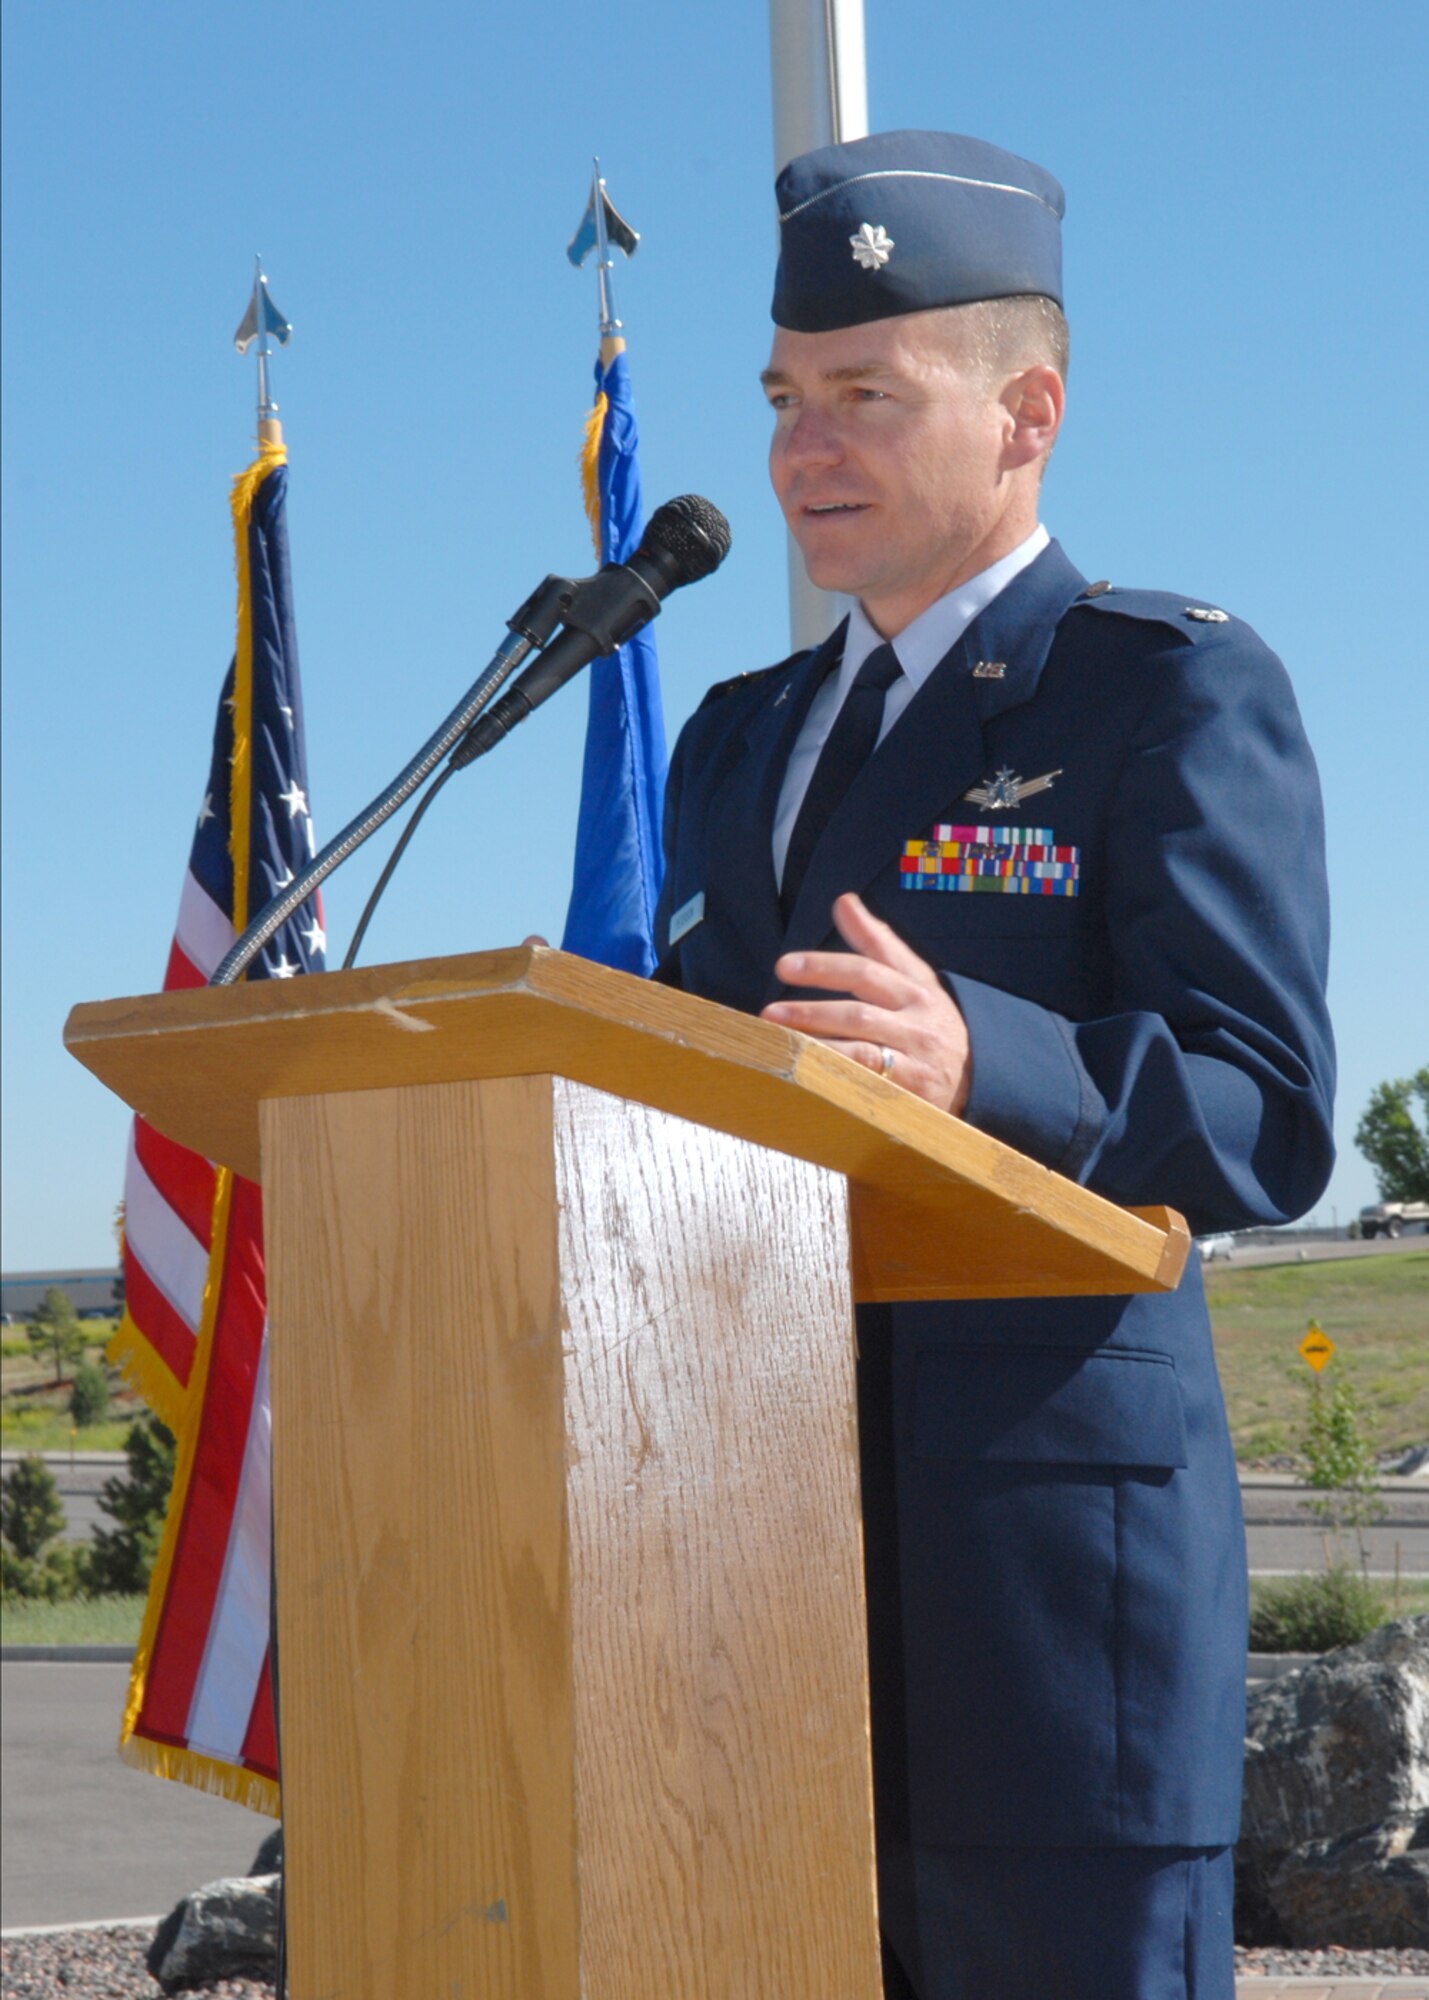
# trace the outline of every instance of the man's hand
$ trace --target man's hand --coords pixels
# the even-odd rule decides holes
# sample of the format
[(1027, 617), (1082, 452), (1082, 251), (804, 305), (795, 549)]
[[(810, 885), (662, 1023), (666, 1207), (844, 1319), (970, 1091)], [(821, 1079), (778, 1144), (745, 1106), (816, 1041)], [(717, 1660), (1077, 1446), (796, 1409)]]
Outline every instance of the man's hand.
[[(833, 1000), (791, 1000), (771, 1003), (761, 1017), (817, 1037), (940, 1108), (961, 1115), (971, 1088), (971, 1055), (965, 1019), (931, 966), (915, 953), (853, 893), (839, 897), (833, 907), (834, 922), (851, 952), (787, 953), (776, 962), (775, 974), (789, 986), (824, 988), (853, 997)], [(885, 1060), (885, 1050), (892, 1052), (891, 1070)]]

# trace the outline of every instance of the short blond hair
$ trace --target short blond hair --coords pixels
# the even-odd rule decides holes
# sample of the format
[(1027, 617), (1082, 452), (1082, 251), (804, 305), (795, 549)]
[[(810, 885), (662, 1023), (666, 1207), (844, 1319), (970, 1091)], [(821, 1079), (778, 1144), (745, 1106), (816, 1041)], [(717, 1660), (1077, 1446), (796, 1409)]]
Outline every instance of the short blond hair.
[(952, 332), (960, 362), (973, 364), (986, 380), (999, 382), (1027, 367), (1044, 364), (1053, 366), (1065, 381), (1068, 372), (1070, 340), (1067, 320), (1055, 301), (1044, 295), (1023, 295), (937, 309), (936, 315)]

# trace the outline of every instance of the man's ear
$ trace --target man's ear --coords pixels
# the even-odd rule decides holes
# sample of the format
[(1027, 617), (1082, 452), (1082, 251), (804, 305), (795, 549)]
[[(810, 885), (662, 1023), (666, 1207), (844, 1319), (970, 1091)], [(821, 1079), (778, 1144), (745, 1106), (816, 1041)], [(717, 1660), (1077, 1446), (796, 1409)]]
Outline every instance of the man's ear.
[(1065, 411), (1065, 387), (1060, 373), (1049, 364), (1037, 364), (1010, 377), (999, 397), (1005, 414), (1004, 467), (1010, 470), (1046, 457), (1052, 451)]

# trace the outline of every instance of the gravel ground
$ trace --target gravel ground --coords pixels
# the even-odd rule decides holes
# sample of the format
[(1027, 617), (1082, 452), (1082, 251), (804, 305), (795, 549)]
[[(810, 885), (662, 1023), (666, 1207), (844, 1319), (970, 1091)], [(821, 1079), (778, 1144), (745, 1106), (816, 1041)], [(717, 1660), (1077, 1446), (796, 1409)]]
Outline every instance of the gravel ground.
[[(44, 1936), (5, 1939), (0, 1947), (0, 2000), (157, 2000), (159, 1989), (143, 1964), (151, 1933), (133, 1928), (62, 1932)], [(1236, 1974), (1353, 1979), (1384, 1978), (1429, 1973), (1429, 1949), (1353, 1951), (1333, 1947), (1313, 1951), (1237, 1948)], [(273, 2000), (273, 1988), (266, 1983), (229, 1979), (202, 1990), (223, 2000)]]
[[(5, 2000), (159, 2000), (160, 1988), (145, 1967), (145, 1956), (154, 1933), (147, 1927), (65, 1931), (42, 1936), (6, 1938), (0, 1945), (0, 1995)], [(240, 1978), (218, 1982), (201, 1990), (224, 2000), (273, 2000), (272, 1985)]]
[(1326, 1979), (1346, 1980), (1401, 1977), (1429, 1973), (1429, 1950), (1412, 1947), (1357, 1950), (1333, 1946), (1311, 1950), (1270, 1947), (1236, 1947), (1237, 1975), (1264, 1974), (1285, 1978), (1314, 1976)]

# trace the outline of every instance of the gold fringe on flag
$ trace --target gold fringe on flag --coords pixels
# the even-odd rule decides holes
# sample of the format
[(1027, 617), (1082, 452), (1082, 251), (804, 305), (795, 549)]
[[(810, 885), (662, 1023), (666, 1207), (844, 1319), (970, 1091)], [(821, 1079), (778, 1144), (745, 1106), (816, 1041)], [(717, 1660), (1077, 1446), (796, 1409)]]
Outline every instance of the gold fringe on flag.
[(126, 1307), (105, 1349), (107, 1363), (119, 1371), (123, 1379), (176, 1435), (182, 1427), (188, 1391), (177, 1381), (169, 1367), (154, 1350)]
[(176, 1781), (227, 1799), (272, 1818), (281, 1819), (280, 1793), (276, 1783), (262, 1774), (231, 1765), (187, 1749), (160, 1744), (132, 1736), (121, 1740), (120, 1755), (123, 1762), (147, 1774)]
[(580, 468), (584, 506), (592, 532), (597, 563), (602, 560), (598, 468), (599, 452), (608, 405), (606, 394), (601, 390), (585, 420), (584, 438), (580, 458)]
[(248, 528), (258, 487), (274, 468), (287, 462), (286, 447), (271, 438), (260, 439), (259, 456), (246, 470), (233, 479), (230, 500), (235, 536), (238, 589), (238, 622), (235, 663), (233, 760), (231, 768), (229, 849), (234, 868), (234, 905), (232, 916), (235, 932), (241, 932), (249, 921), (248, 880), (251, 806), (252, 717), (252, 620)]

